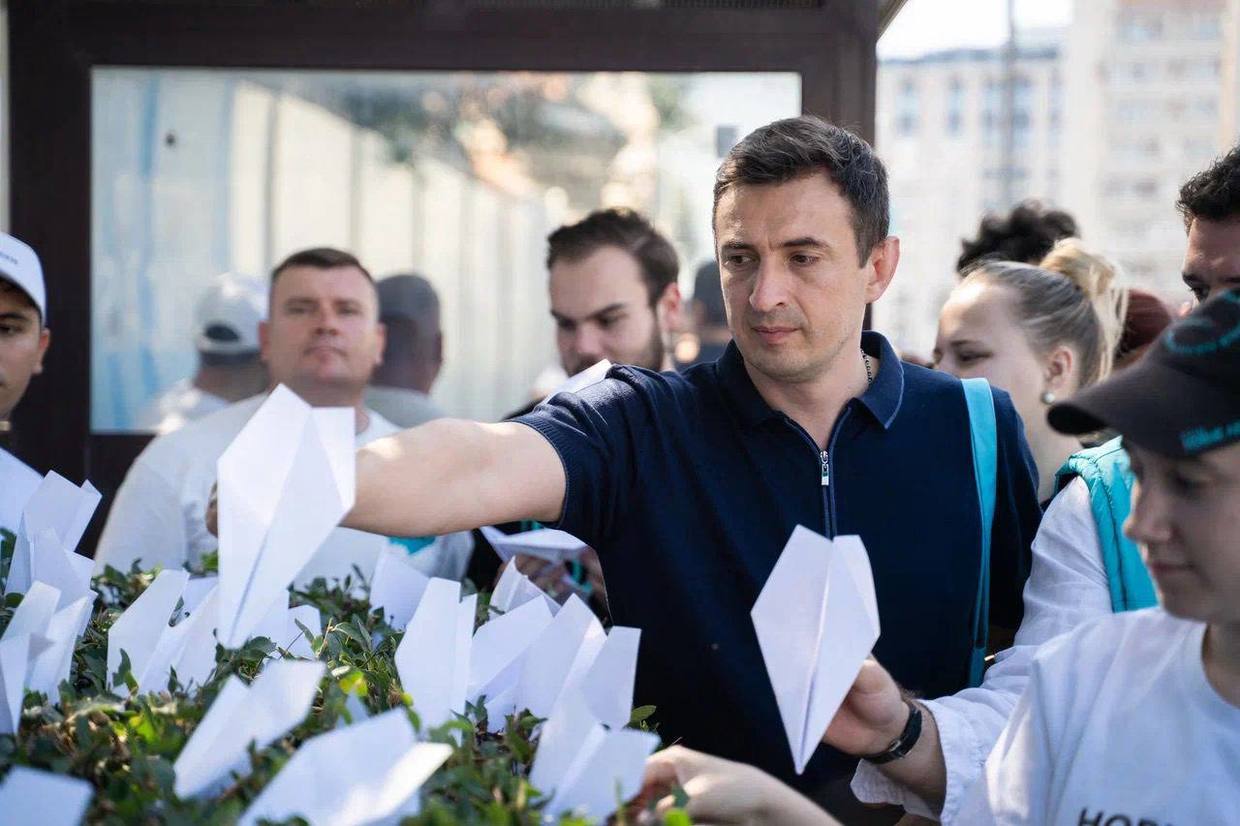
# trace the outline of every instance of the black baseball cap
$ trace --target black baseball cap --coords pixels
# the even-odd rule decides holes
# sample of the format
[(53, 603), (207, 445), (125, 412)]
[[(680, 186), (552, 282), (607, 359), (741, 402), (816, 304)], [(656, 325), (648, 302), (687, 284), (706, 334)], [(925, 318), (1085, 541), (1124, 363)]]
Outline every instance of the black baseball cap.
[(1067, 434), (1084, 434), (1110, 428), (1139, 446), (1170, 457), (1189, 457), (1240, 440), (1240, 289), (1233, 289), (1213, 298), (1167, 328), (1142, 359), (1103, 382), (1086, 389), (1049, 409), (1048, 420), (1052, 428)]

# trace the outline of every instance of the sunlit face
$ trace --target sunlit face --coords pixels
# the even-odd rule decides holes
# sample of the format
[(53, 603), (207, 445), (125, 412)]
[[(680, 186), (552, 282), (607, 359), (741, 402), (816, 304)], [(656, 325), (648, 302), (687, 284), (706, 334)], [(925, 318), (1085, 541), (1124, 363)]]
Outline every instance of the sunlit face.
[(616, 246), (602, 246), (583, 258), (575, 260), (558, 259), (550, 269), (549, 284), (551, 311), (557, 327), (556, 337), (562, 365), (568, 375), (573, 375), (604, 359), (617, 364), (631, 364), (654, 370), (663, 369), (667, 318), (661, 307), (668, 297), (666, 293), (652, 308), (639, 260), (626, 251)]
[(384, 327), (378, 322), (376, 293), (373, 283), (355, 266), (325, 268), (294, 266), (281, 271), (272, 288), (269, 320), (259, 326), (263, 360), (267, 364), (273, 382), (286, 384), (311, 403), (340, 403), (341, 397), (361, 392), (381, 359), (384, 345)]
[(1012, 290), (974, 277), (963, 283), (954, 290), (941, 310), (933, 358), (936, 367), (961, 378), (981, 377), (1009, 393), (1018, 412), (1027, 426), (1038, 426), (1044, 422), (1045, 406), (1040, 398), (1046, 389), (1047, 361), (1033, 349), (1014, 310), (1016, 297)]
[(826, 174), (811, 174), (783, 184), (735, 186), (724, 193), (718, 202), (715, 218), (716, 245), (729, 324), (736, 343), (750, 368), (777, 382), (801, 383), (823, 376), (845, 348), (858, 347), (865, 305), (881, 296), (890, 278), (874, 278), (873, 255), (859, 263), (850, 205)]
[(50, 340), (50, 334), (42, 325), (38, 310), (25, 293), (6, 281), (0, 279), (0, 420), (7, 419), (25, 392), (32, 376), (43, 371), (43, 358)]
[(1173, 459), (1126, 443), (1136, 481), (1133, 493), (1131, 512), (1124, 532), (1140, 546), (1164, 607), (1173, 615), (1213, 623), (1240, 623), (1240, 444), (1233, 444), (1186, 459)]
[(1188, 241), (1182, 276), (1184, 282), (1198, 302), (1202, 302), (1229, 288), (1240, 286), (1240, 218), (1220, 222), (1210, 221), (1198, 218), (1193, 220), (1188, 233)]

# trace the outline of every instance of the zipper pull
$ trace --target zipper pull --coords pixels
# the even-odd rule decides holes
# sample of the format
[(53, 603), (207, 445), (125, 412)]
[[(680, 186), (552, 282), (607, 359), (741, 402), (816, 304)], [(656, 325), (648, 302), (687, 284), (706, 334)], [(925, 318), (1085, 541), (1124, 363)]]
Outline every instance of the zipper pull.
[(820, 454), (821, 464), (821, 484), (824, 488), (829, 485), (829, 459), (827, 450), (823, 450)]

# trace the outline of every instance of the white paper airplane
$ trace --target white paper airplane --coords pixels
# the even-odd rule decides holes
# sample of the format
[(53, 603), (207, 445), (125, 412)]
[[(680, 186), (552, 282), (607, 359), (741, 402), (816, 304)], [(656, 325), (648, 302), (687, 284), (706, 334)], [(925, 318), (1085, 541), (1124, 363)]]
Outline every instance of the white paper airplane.
[(415, 810), (419, 788), (452, 753), (450, 745), (419, 742), (404, 708), (398, 708), (343, 728), (339, 728), (306, 741), (259, 795), (240, 819), (239, 826), (251, 826), (263, 818), (281, 822), (297, 815), (318, 826), (352, 826), (381, 822), (394, 815)]
[(228, 781), (230, 772), (246, 773), (249, 764), (248, 749), (250, 742), (258, 749), (264, 748), (302, 721), (309, 711), (325, 669), (324, 663), (293, 660), (269, 661), (248, 687), (236, 675), (231, 675), (182, 750), (174, 765), (176, 794), (183, 798), (212, 794)]
[[(18, 730), (25, 691), (33, 682), (48, 679), (37, 670), (42, 659), (48, 654), (57, 666), (60, 658), (57, 642), (47, 636), (59, 597), (58, 590), (43, 583), (32, 584), (11, 618), (0, 641), (0, 734), (14, 734)], [(69, 635), (71, 653), (77, 635), (70, 628)], [(43, 666), (48, 669), (54, 666)]]
[(349, 408), (312, 408), (284, 386), (275, 389), (218, 460), (217, 468), (218, 485), (221, 642), (232, 649), (243, 644), (352, 505), (355, 492), (354, 459), (355, 412)]
[(616, 810), (618, 801), (628, 801), (640, 791), (646, 758), (658, 747), (658, 735), (629, 729), (607, 730), (591, 712), (584, 698), (578, 692), (570, 692), (562, 698), (543, 727), (530, 775), (530, 783), (551, 799), (544, 810), (544, 822), (555, 824), (563, 813), (571, 813), (603, 823)]
[(407, 562), (409, 553), (402, 547), (388, 546), (380, 552), (370, 586), (370, 604), (372, 609), (382, 609), (387, 622), (393, 628), (405, 628), (412, 616), (430, 579)]
[(536, 585), (525, 575), (520, 572), (515, 562), (510, 560), (503, 564), (501, 575), (491, 596), (490, 606), (504, 612), (510, 611), (532, 600), (542, 600), (554, 616), (560, 611), (560, 605)]
[(488, 728), (494, 732), (503, 731), (507, 716), (516, 711), (515, 698), (525, 654), (532, 643), (552, 621), (552, 614), (540, 598), (527, 602), (507, 613), (492, 619), (477, 629), (472, 644), (470, 679), (466, 699), (476, 703), (483, 696), (488, 714)]
[(879, 636), (880, 626), (871, 569), (865, 548), (857, 536), (843, 536), (830, 540), (798, 525), (786, 545), (752, 609), (751, 616), (789, 742), (797, 774), (802, 773)]
[(79, 826), (93, 797), (93, 787), (86, 780), (21, 766), (13, 766), (0, 783), (0, 812), (5, 826)]
[(73, 652), (77, 642), (79, 629), (88, 621), (95, 595), (80, 598), (66, 607), (56, 610), (60, 595), (56, 589), (42, 582), (35, 581), (15, 611), (4, 636), (25, 634), (47, 638), (48, 647), (31, 662), (25, 685), (26, 690), (43, 693), (53, 704), (60, 701), (59, 687), (62, 682), (70, 677)]
[(471, 649), (477, 598), (476, 593), (460, 600), (460, 583), (451, 580), (431, 578), (395, 654), (395, 664), (404, 690), (412, 698), (414, 710), (419, 716), (423, 732), (454, 719), (455, 714), (464, 714), (470, 670)]
[(614, 625), (608, 632), (600, 650), (586, 672), (580, 686), (580, 691), (592, 713), (602, 722), (614, 730), (627, 726), (632, 714), (634, 691), (640, 635), (640, 629)]
[(565, 692), (579, 687), (606, 640), (606, 634), (601, 625), (587, 606), (574, 595), (570, 597), (561, 610), (529, 647), (525, 654), (514, 701), (517, 709), (528, 709), (537, 716), (546, 718)]
[(563, 531), (548, 529), (538, 529), (515, 534), (507, 535), (493, 527), (485, 526), (480, 530), (502, 560), (506, 562), (519, 554), (536, 557), (555, 564), (575, 559), (588, 547), (584, 542)]
[(609, 360), (603, 359), (590, 367), (571, 376), (541, 401), (540, 404), (545, 403), (560, 393), (576, 393), (603, 380), (613, 365)]
[(17, 533), (13, 556), (5, 586), (5, 593), (23, 593), (36, 581), (42, 581), (56, 588), (60, 593), (59, 609), (91, 595), (90, 584), (93, 561), (74, 552), (101, 498), (99, 493), (88, 481), (79, 487), (52, 471), (47, 474), (26, 503)]

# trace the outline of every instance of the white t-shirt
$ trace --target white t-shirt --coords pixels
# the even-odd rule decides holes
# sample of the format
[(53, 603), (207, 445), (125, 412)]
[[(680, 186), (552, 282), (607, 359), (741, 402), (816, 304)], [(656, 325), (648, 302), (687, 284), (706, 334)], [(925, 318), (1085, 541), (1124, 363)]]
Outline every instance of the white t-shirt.
[(386, 386), (370, 385), (365, 392), (365, 404), (369, 408), (377, 411), (387, 419), (402, 428), (409, 428), (418, 426), (434, 419), (443, 418), (445, 414), (431, 399), (429, 395), (415, 390)]
[(160, 434), (169, 433), (182, 427), (189, 422), (197, 420), (227, 407), (230, 403), (225, 399), (195, 387), (190, 379), (182, 379), (146, 404), (135, 417), (135, 429), (150, 431)]
[(971, 824), (1083, 824), (1177, 826), (1236, 823), (1240, 813), (1240, 708), (1227, 703), (1207, 681), (1202, 658), (1204, 624), (1172, 617), (1159, 607), (1104, 618), (1047, 644), (1035, 659), (1030, 684), (988, 760), (982, 778), (965, 796), (959, 821)]
[[(0, 534), (8, 533), (15, 537), (18, 531), (25, 506), (30, 497), (41, 482), (43, 477), (9, 452), (0, 448)], [(0, 546), (8, 540), (6, 536), (0, 535)]]
[(983, 685), (923, 703), (935, 718), (945, 763), (946, 784), (944, 802), (940, 811), (935, 811), (910, 790), (887, 777), (873, 764), (861, 761), (851, 786), (861, 801), (902, 805), (911, 813), (939, 819), (945, 824), (970, 824), (957, 815), (965, 791), (971, 787), (1027, 685), (1034, 657), (1042, 644), (1097, 618), (1112, 615), (1109, 587), (1087, 485), (1078, 477), (1054, 498), (1045, 513), (1032, 545), (1032, 569), (1023, 593), (1024, 615), (1012, 647), (998, 653), (994, 664), (985, 673)]
[[(217, 549), (218, 541), (206, 528), (205, 514), (211, 488), (216, 480), (218, 459), (267, 397), (262, 394), (236, 403), (151, 442), (133, 464), (118, 492), (96, 551), (96, 573), (107, 564), (126, 571), (136, 558), (145, 570), (157, 565), (179, 569), (186, 563), (197, 564), (202, 554)], [(380, 550), (390, 543), (387, 537), (344, 528), (335, 529), (298, 576), (299, 584), (320, 575), (332, 579), (350, 574), (355, 565), (367, 579), (372, 575)], [(427, 549), (427, 574), (451, 576), (461, 565), (457, 557), (462, 555), (467, 562), (472, 543), (462, 551), (460, 543), (440, 542)], [(374, 411), (370, 411), (368, 428), (357, 434), (355, 444), (360, 447), (374, 440), (398, 432), (398, 428)]]

